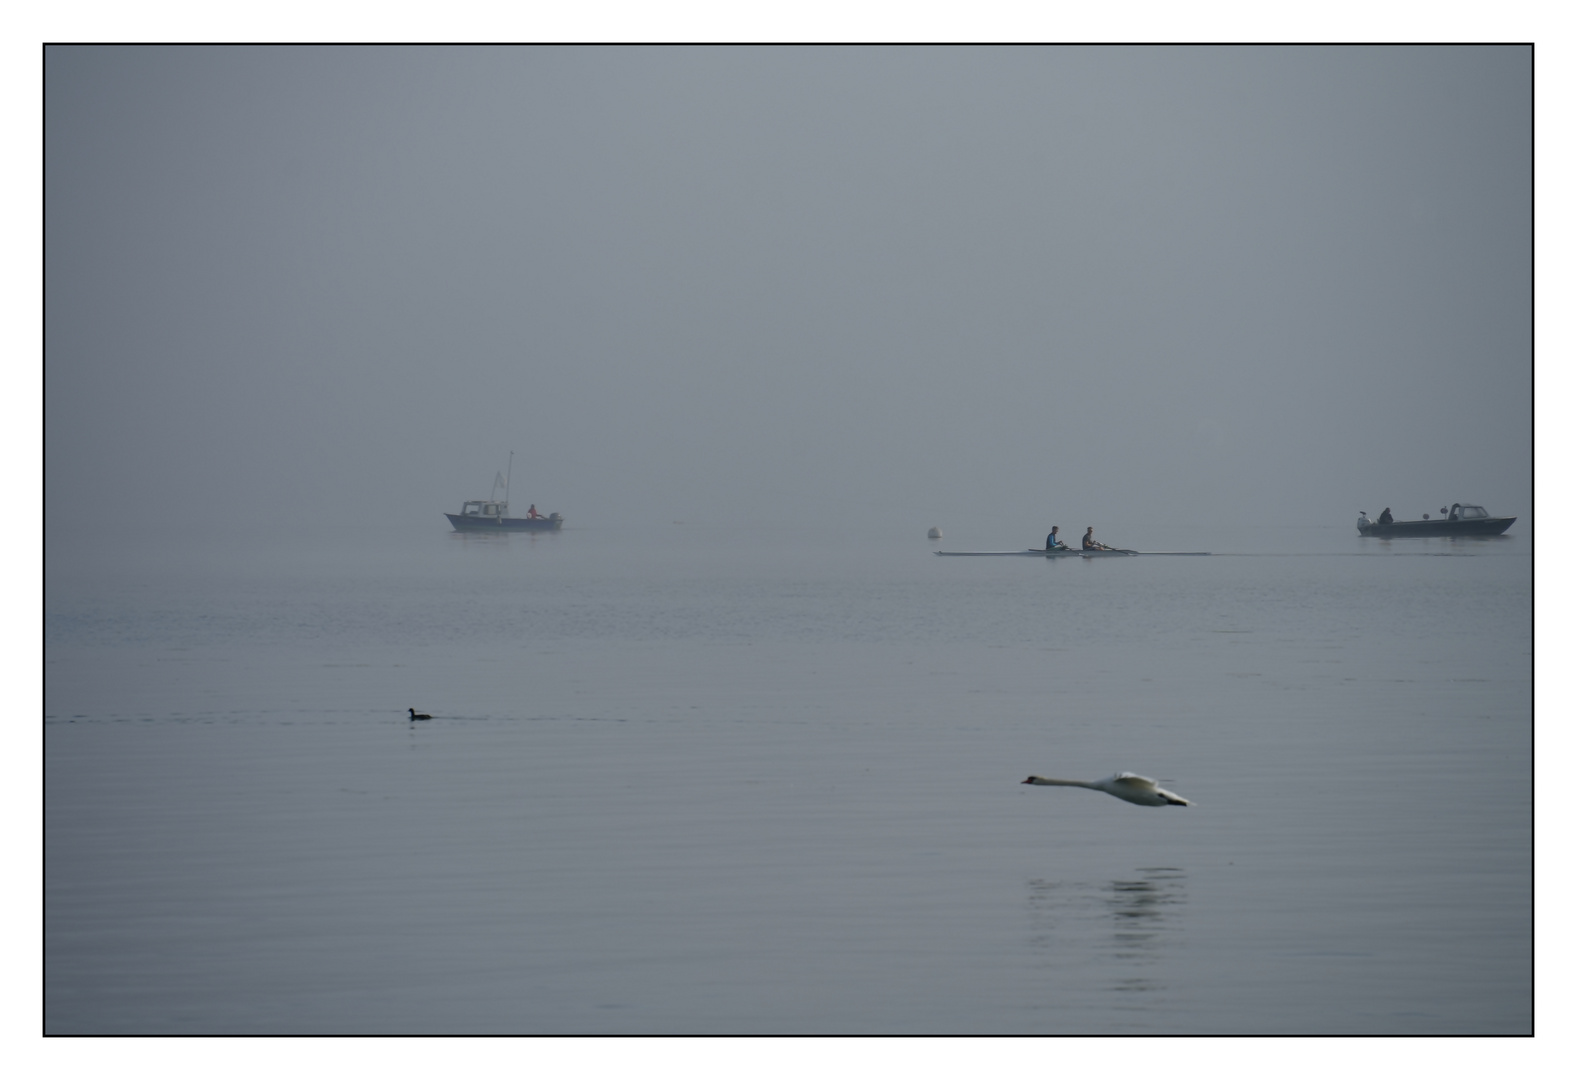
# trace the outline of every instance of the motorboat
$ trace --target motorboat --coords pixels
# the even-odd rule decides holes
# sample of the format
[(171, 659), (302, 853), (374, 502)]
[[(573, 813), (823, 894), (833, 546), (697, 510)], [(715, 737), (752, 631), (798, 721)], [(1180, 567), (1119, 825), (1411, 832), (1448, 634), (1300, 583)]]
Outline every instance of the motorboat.
[(445, 513), (455, 530), (464, 532), (479, 531), (554, 531), (562, 528), (563, 518), (557, 512), (544, 516), (518, 518), (508, 516), (508, 500), (493, 501), (487, 500), (468, 500), (462, 504), (462, 511), (458, 514)]
[[(563, 523), (562, 515), (555, 512), (544, 516), (537, 513), (534, 504), (526, 517), (509, 517), (508, 497), (514, 451), (510, 451), (508, 473), (496, 474), (492, 494), (489, 498), (464, 501), (460, 514), (445, 514), (455, 530), (461, 532), (528, 532), (561, 530)], [(499, 487), (503, 488), (503, 499), (497, 498)]]
[(1379, 522), (1369, 520), (1365, 512), (1361, 512), (1357, 527), (1361, 536), (1383, 538), (1478, 536), (1493, 536), (1503, 534), (1517, 519), (1513, 517), (1493, 517), (1482, 506), (1454, 503), (1448, 508), (1441, 508), (1441, 518), (1432, 518), (1426, 514), (1417, 520)]

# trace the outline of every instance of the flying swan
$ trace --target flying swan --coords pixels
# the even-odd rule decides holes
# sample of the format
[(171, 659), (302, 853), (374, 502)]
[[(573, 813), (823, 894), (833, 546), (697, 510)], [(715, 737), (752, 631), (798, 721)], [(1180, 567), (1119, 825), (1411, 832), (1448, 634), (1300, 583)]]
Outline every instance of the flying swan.
[(1126, 771), (1104, 779), (1092, 782), (1073, 780), (1052, 779), (1032, 775), (1021, 783), (1042, 786), (1070, 786), (1102, 791), (1129, 802), (1145, 806), (1179, 805), (1184, 806), (1192, 805), (1189, 801), (1158, 786), (1155, 780)]

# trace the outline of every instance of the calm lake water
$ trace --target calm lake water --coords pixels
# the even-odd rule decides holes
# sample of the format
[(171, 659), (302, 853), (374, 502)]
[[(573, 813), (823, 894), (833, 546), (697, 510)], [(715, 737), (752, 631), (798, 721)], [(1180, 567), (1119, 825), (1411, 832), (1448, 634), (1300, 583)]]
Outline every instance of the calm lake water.
[[(797, 534), (671, 527), (632, 540), (625, 531), (570, 527), (560, 535), (467, 538), (435, 530), (403, 547), (111, 568), (52, 561), (45, 602), (45, 1028), (52, 1033), (1529, 1033), (1532, 1028), (1532, 542), (1520, 523), (1501, 540), (1362, 541), (1353, 530), (1241, 530), (1137, 542), (1229, 553), (1206, 559), (944, 559), (934, 548), (1011, 548), (1001, 537)], [(1141, 808), (1093, 791), (1021, 786), (1028, 773), (1092, 780), (1122, 769), (1153, 776), (1197, 805)]]

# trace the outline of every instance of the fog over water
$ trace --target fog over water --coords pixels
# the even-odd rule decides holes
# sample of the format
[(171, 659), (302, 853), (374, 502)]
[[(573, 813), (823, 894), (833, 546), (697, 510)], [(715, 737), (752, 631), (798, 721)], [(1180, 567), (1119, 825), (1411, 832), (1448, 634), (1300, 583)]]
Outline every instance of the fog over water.
[(575, 523), (639, 531), (644, 520), (781, 524), (825, 517), (902, 528), (988, 518), (1016, 530), (1174, 520), (1331, 524), (1391, 505), (1401, 518), (1461, 499), (1526, 518), (1531, 509), (1531, 52), (1525, 48), (50, 48), (45, 55), (46, 495), (53, 512), (91, 501), (113, 532), (49, 531), (49, 553), (120, 557), (131, 551), (248, 543), (278, 547), (432, 529), (516, 455), (514, 494)]
[[(44, 1028), (49, 1034), (509, 1033), (532, 1034), (1513, 1034), (1533, 1031), (1533, 52), (1501, 48), (47, 48), (44, 52)], [(1519, 520), (1504, 537), (1388, 541), (1356, 536), (1358, 511), (1412, 519), (1458, 500)], [(511, 509), (563, 513), (561, 533), (467, 536), (443, 520), (512, 467)], [(1038, 546), (1051, 525), (1150, 552), (1215, 552), (1212, 558), (934, 558), (931, 552)], [(1120, 769), (1150, 774), (1195, 805), (1139, 808), (1098, 793), (1019, 785), (1026, 773), (1092, 780)]]
[[(1529, 538), (1370, 540), (1347, 528), (1253, 531), (1260, 553), (1209, 557), (935, 558), (923, 536), (884, 546), (828, 528), (802, 539), (670, 524), (635, 543), (611, 529), (528, 536), (443, 536), (379, 558), (74, 580), (50, 592), (45, 671), (45, 1029), (53, 1033), (936, 1034), (1526, 1034), (1532, 1031), (1531, 547)], [(1093, 780), (1123, 768), (1155, 777), (1192, 806), (1136, 807), (1100, 793), (1020, 785), (1027, 774)]]

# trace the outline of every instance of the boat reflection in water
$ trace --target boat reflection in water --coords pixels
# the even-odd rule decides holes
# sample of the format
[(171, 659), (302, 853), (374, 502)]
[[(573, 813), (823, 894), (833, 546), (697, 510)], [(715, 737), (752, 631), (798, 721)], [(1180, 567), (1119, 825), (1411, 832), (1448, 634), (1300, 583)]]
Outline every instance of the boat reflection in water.
[(1045, 954), (1047, 965), (1079, 979), (1092, 988), (1119, 993), (1147, 994), (1167, 989), (1157, 969), (1166, 956), (1171, 942), (1181, 931), (1179, 917), (1186, 898), (1186, 874), (1176, 867), (1138, 868), (1132, 877), (1103, 882), (1063, 882), (1036, 879), (1028, 883), (1032, 946)]

